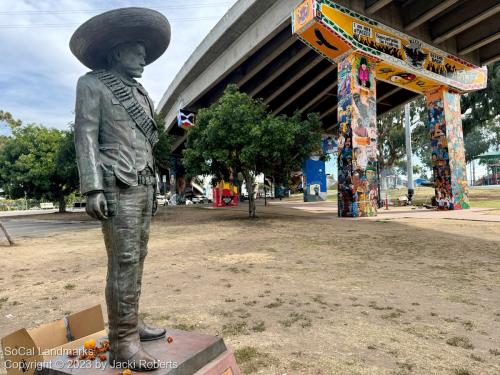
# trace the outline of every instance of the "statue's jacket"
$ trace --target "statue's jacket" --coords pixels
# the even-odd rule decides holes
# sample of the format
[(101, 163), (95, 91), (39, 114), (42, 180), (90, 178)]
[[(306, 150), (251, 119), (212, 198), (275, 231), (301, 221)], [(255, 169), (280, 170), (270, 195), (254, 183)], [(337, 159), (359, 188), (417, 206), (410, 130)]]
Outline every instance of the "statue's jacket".
[[(104, 191), (103, 176), (113, 175), (124, 184), (131, 186), (138, 186), (138, 172), (148, 166), (154, 169), (154, 164), (151, 146), (144, 135), (124, 108), (110, 90), (91, 72), (79, 78), (77, 89), (75, 113), (75, 144), (80, 180), (81, 193), (86, 194), (93, 191)], [(146, 91), (138, 84), (134, 89), (141, 95), (143, 100), (139, 102), (150, 116), (153, 112), (153, 105)]]

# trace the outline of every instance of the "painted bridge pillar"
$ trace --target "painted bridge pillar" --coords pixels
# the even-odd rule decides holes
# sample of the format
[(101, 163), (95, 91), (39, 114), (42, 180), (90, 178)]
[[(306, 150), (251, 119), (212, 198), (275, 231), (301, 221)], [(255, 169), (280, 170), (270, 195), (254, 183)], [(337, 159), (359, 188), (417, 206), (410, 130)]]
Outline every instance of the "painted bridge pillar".
[(376, 101), (375, 62), (368, 57), (354, 52), (342, 57), (338, 63), (338, 120), (340, 127), (340, 135), (338, 145), (338, 213), (339, 217), (375, 216), (377, 214), (378, 200), (377, 148)]
[(443, 87), (426, 93), (429, 120), (428, 129), (432, 152), (432, 162), (436, 201), (439, 209), (464, 209), (469, 208), (467, 178), (460, 104), (460, 94), (452, 92)]

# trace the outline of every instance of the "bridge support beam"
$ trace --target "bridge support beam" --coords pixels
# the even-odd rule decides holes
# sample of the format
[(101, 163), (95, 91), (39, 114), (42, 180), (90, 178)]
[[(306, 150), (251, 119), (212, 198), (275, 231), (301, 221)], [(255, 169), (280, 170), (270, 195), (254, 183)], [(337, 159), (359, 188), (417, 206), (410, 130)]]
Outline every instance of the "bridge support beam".
[(464, 209), (469, 208), (468, 197), (468, 191), (464, 145), (460, 105), (460, 94), (452, 93), (445, 87), (426, 93), (429, 121), (428, 127), (432, 151), (432, 161), (436, 200), (440, 209)]
[(341, 133), (338, 146), (338, 213), (339, 217), (375, 216), (377, 214), (378, 200), (377, 149), (376, 102), (376, 94), (375, 71), (376, 62), (367, 57), (357, 53), (351, 53), (338, 62), (338, 118)]

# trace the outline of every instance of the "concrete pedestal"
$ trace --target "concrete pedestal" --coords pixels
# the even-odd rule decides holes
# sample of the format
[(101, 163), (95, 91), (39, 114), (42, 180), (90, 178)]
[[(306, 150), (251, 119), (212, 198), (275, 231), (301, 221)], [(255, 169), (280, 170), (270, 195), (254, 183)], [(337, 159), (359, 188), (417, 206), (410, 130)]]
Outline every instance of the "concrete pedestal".
[[(237, 375), (241, 374), (232, 353), (227, 349), (222, 338), (192, 332), (188, 332), (172, 329), (167, 329), (167, 336), (173, 337), (173, 342), (168, 343), (166, 338), (159, 340), (143, 343), (144, 349), (153, 356), (160, 360), (161, 364), (159, 369), (146, 373), (153, 375)], [(94, 361), (77, 361), (65, 356), (59, 356), (44, 364), (35, 374), (40, 375), (116, 375), (122, 372), (122, 369), (110, 367), (107, 361), (101, 363), (98, 359)]]

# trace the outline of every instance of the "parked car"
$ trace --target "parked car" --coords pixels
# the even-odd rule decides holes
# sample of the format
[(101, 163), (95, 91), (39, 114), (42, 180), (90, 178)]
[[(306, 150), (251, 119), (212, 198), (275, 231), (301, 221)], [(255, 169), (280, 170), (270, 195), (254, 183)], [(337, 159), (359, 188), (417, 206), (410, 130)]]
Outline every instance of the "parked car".
[(192, 197), (191, 201), (195, 204), (202, 204), (209, 203), (209, 199), (205, 196), (201, 195), (196, 195)]
[(158, 193), (157, 197), (157, 201), (159, 206), (164, 206), (168, 204), (167, 199), (164, 197), (166, 196), (160, 195)]

